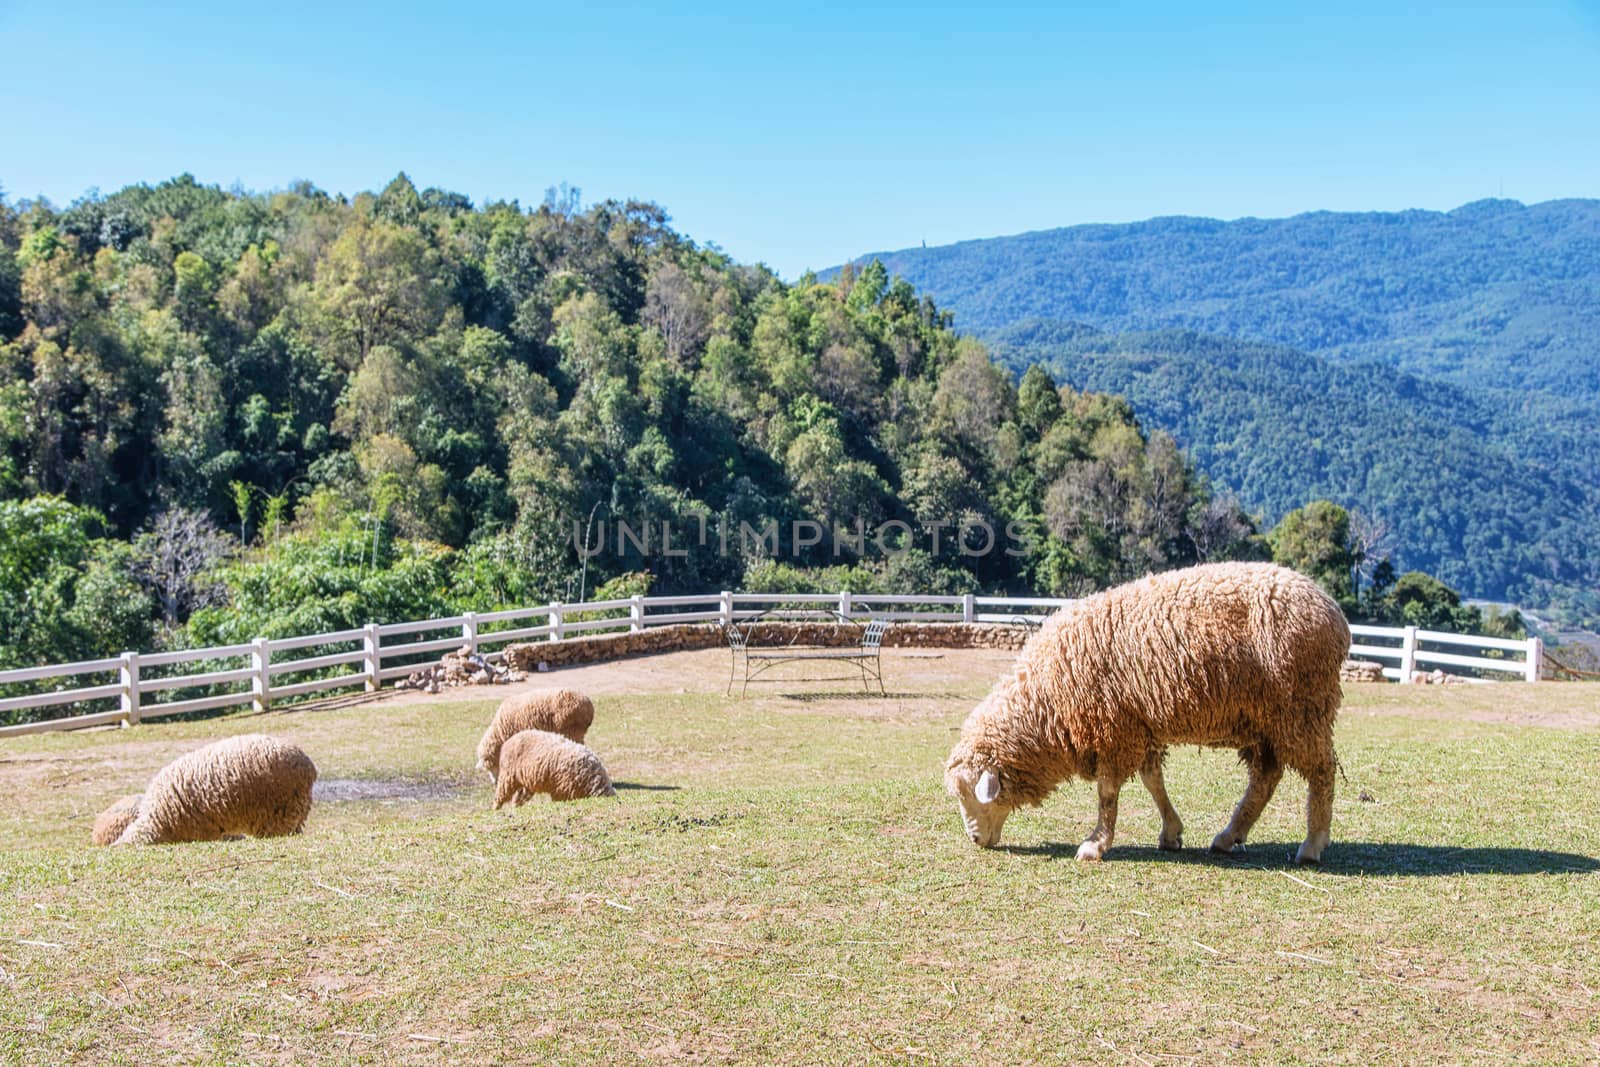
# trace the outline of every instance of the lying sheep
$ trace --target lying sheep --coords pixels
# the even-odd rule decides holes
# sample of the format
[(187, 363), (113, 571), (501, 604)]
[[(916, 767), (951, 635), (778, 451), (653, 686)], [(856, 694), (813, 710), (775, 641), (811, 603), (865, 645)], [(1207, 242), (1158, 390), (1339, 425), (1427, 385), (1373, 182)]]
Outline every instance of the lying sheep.
[(559, 734), (574, 742), (582, 744), (594, 718), (594, 707), (588, 696), (571, 689), (559, 688), (532, 692), (506, 698), (500, 705), (480, 741), (477, 750), (477, 766), (497, 778), (502, 744), (511, 736), (525, 730), (541, 730)]
[(137, 817), (142, 794), (131, 794), (118, 800), (96, 817), (92, 832), (92, 841), (97, 846), (107, 846), (116, 842), (123, 832)]
[(253, 734), (225, 739), (178, 757), (153, 776), (139, 804), (137, 816), (116, 840), (116, 844), (156, 844), (217, 840), (236, 835), (267, 837), (299, 833), (312, 805), (312, 787), (318, 772), (309, 757), (295, 745), (265, 735)]
[(611, 781), (599, 758), (586, 746), (555, 733), (541, 730), (523, 730), (506, 740), (501, 750), (494, 808), (499, 809), (509, 802), (518, 807), (536, 794), (548, 793), (555, 802), (616, 795)]
[(997, 846), (1006, 816), (1019, 805), (1039, 805), (1062, 781), (1075, 775), (1098, 783), (1098, 826), (1076, 852), (1079, 860), (1100, 860), (1113, 841), (1120, 787), (1138, 772), (1162, 814), (1161, 849), (1181, 848), (1182, 823), (1166, 795), (1161, 771), (1167, 745), (1184, 744), (1236, 748), (1248, 768), (1248, 786), (1227, 827), (1212, 841), (1211, 849), (1225, 853), (1242, 844), (1288, 766), (1308, 780), (1308, 833), (1295, 858), (1301, 863), (1317, 863), (1329, 839), (1335, 768), (1333, 724), (1341, 698), (1339, 672), (1350, 643), (1349, 629), (1337, 604), (1308, 578), (1272, 564), (1223, 563), (1150, 576), (1068, 606), (1051, 618), (1021, 653), (1017, 665), (969, 715), (946, 765), (946, 787), (959, 801), (968, 835), (983, 848)]

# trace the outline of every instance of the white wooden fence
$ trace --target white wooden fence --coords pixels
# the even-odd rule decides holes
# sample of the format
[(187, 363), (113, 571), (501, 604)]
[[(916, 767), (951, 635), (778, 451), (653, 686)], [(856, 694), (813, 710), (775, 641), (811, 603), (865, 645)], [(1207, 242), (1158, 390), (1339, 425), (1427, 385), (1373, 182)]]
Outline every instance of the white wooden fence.
[[(246, 704), (263, 711), (274, 701), (340, 689), (376, 690), (384, 683), (439, 661), (439, 653), (465, 648), (486, 656), (499, 656), (496, 646), (539, 638), (556, 641), (584, 633), (615, 632), (686, 623), (726, 623), (772, 609), (793, 606), (836, 611), (847, 617), (928, 622), (986, 622), (1037, 621), (1071, 600), (1033, 597), (839, 594), (764, 594), (723, 592), (694, 595), (643, 597), (545, 606), (386, 624), (336, 632), (275, 639), (258, 638), (246, 644), (157, 653), (126, 652), (115, 658), (0, 671), (0, 687), (33, 682), (90, 681), (1, 699), (0, 711), (113, 703), (114, 707), (0, 728), (0, 737), (115, 723), (131, 725), (147, 719)], [(1355, 636), (1399, 644), (1353, 644), (1352, 657), (1397, 661), (1383, 673), (1406, 683), (1421, 665), (1435, 665), (1506, 672), (1537, 681), (1541, 650), (1538, 638), (1521, 641), (1395, 628), (1352, 626)], [(1522, 655), (1521, 659), (1489, 658), (1434, 651), (1429, 646), (1440, 644)], [(168, 690), (220, 688), (205, 695), (161, 698)], [(340, 667), (347, 669), (328, 677), (295, 677)]]
[[(1416, 672), (1427, 667), (1443, 668), (1450, 667), (1512, 674), (1531, 682), (1539, 681), (1543, 655), (1542, 640), (1537, 636), (1524, 639), (1509, 639), (1426, 630), (1411, 626), (1400, 628), (1350, 625), (1353, 641), (1349, 654), (1352, 659), (1392, 661), (1394, 665), (1383, 667), (1383, 676), (1405, 683), (1411, 682)], [(1445, 651), (1435, 646), (1492, 652), (1493, 656), (1465, 655), (1458, 651)], [(1485, 681), (1477, 677), (1468, 681)]]

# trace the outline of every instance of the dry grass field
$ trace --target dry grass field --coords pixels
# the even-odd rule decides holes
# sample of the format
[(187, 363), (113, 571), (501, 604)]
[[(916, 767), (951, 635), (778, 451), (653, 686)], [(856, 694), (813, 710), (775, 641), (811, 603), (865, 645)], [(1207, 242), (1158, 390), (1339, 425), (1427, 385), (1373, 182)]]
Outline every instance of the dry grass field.
[[(1167, 782), (1189, 832), (1182, 854), (1157, 852), (1155, 809), (1136, 781), (1126, 790), (1116, 846), (1100, 866), (1072, 860), (1095, 814), (1090, 788), (1078, 782), (1006, 824), (1006, 849), (984, 853), (966, 842), (940, 773), (957, 725), (1011, 657), (979, 652), (887, 654), (888, 697), (854, 695), (837, 682), (766, 685), (743, 700), (725, 697), (726, 654), (690, 653), (557, 672), (546, 679), (590, 690), (599, 711), (590, 741), (619, 785), (619, 798), (491, 812), (489, 780), (472, 769), (474, 743), (503, 689), (363, 703), (0, 741), (0, 1063), (931, 1063), (1594, 1062), (1600, 1059), (1600, 848), (1594, 813), (1600, 780), (1600, 685), (1349, 686), (1337, 738), (1343, 767), (1326, 865), (1302, 870), (1287, 862), (1302, 828), (1303, 782), (1288, 775), (1243, 856), (1214, 857), (1203, 850), (1243, 787), (1230, 752), (1174, 752)], [(178, 753), (220, 736), (255, 730), (296, 740), (319, 764), (318, 803), (301, 837), (145, 849), (89, 847), (92, 816)]]

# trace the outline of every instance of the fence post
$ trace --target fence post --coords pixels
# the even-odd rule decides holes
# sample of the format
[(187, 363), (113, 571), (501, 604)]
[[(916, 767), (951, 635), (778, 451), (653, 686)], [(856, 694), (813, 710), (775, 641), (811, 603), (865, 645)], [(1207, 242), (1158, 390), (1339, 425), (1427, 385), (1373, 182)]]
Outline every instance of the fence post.
[(1540, 680), (1543, 655), (1543, 648), (1542, 639), (1536, 635), (1528, 639), (1527, 644), (1525, 677), (1528, 682), (1536, 682)]
[(551, 602), (548, 607), (548, 624), (550, 628), (547, 640), (554, 641), (560, 641), (563, 637), (563, 620), (562, 605), (558, 602)]
[(1400, 651), (1399, 682), (1403, 684), (1412, 684), (1415, 667), (1415, 657), (1417, 649), (1417, 626), (1408, 626), (1404, 628)]
[(139, 662), (138, 652), (124, 652), (121, 656), (121, 665), (119, 671), (119, 683), (122, 690), (120, 696), (120, 709), (124, 717), (123, 722), (124, 727), (135, 725), (140, 721)]
[(462, 635), (464, 644), (468, 649), (470, 654), (476, 654), (478, 647), (478, 621), (475, 612), (468, 611), (463, 614)]
[(629, 616), (631, 632), (640, 632), (643, 628), (643, 616), (644, 612), (643, 597), (639, 595), (630, 596)]
[(252, 681), (253, 706), (256, 711), (266, 711), (270, 706), (270, 645), (266, 638), (258, 637), (252, 642), (251, 663), (254, 674)]
[(848, 619), (852, 617), (852, 596), (851, 592), (847, 590), (842, 590), (839, 595), (839, 613), (843, 618)]
[(365, 690), (373, 693), (381, 688), (381, 633), (377, 623), (369, 623), (364, 628), (364, 666), (366, 675)]
[(720, 593), (719, 602), (720, 618), (723, 625), (731, 625), (734, 620), (734, 612), (733, 595), (731, 591), (725, 590)]
[(968, 593), (963, 595), (962, 600), (962, 610), (963, 622), (969, 624), (975, 622), (975, 599), (973, 594)]

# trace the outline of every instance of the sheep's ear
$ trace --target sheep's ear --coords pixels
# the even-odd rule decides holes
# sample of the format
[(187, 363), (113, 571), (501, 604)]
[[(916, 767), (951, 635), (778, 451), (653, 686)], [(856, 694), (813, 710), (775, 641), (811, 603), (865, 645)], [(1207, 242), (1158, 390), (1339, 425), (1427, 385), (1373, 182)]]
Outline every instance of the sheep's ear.
[(976, 799), (981, 803), (988, 804), (993, 802), (998, 796), (1000, 789), (999, 779), (993, 771), (985, 770), (980, 775), (974, 790)]

